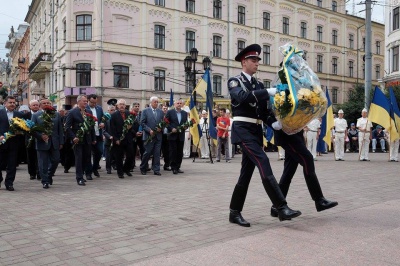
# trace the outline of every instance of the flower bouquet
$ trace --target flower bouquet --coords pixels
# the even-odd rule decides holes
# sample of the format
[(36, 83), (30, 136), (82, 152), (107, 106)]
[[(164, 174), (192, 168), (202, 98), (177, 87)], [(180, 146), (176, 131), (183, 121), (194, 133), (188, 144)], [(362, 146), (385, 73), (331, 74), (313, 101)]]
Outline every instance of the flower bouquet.
[(31, 136), (28, 142), (28, 146), (29, 148), (33, 140), (33, 138), (32, 134), (35, 132), (40, 132), (44, 134), (44, 135), (51, 136), (51, 135), (53, 131), (53, 124), (54, 126), (53, 120), (56, 116), (56, 110), (54, 107), (50, 106), (47, 106), (43, 107), (43, 112), (40, 117), (41, 117), (42, 121), (43, 121), (41, 125), (36, 124), (32, 126), (30, 132), (29, 132)]
[[(195, 119), (191, 118), (193, 119), (188, 120), (181, 125), (177, 126), (177, 132), (174, 133), (179, 133), (186, 130), (187, 128), (191, 127), (196, 124), (196, 123)], [(173, 132), (169, 133), (168, 134), (168, 135), (173, 134)]]
[[(169, 125), (170, 121), (165, 117), (164, 116), (163, 120), (161, 120), (153, 130), (155, 133), (158, 129), (162, 130), (167, 126)], [(144, 144), (146, 144), (153, 141), (153, 139), (155, 135), (149, 135), (149, 136), (146, 140)]]
[(300, 131), (312, 120), (323, 116), (327, 109), (327, 100), (325, 95), (321, 88), (320, 82), (316, 74), (310, 68), (302, 56), (304, 52), (293, 45), (286, 44), (279, 49), (284, 54), (283, 67), (279, 72), (276, 84), (277, 92), (273, 98), (273, 106), (276, 118), (282, 123), (282, 130), (289, 135), (294, 134)]
[(22, 118), (15, 117), (10, 120), (9, 132), (4, 133), (4, 138), (1, 142), (0, 144), (3, 144), (9, 139), (16, 136), (18, 134), (22, 134), (25, 132), (29, 133), (34, 124), (31, 120), (26, 120)]
[(133, 112), (130, 112), (128, 116), (125, 120), (123, 126), (123, 131), (120, 138), (121, 142), (125, 137), (125, 136), (129, 130), (132, 126), (136, 119), (137, 115), (137, 113), (132, 111)]
[[(82, 142), (85, 134), (88, 134), (90, 131), (94, 126), (97, 120), (97, 118), (91, 114), (89, 113), (85, 113), (84, 120), (83, 124), (82, 122), (80, 126), (80, 127), (77, 132), (76, 131), (75, 137), (79, 139), (79, 142)], [(75, 144), (71, 147), (74, 148), (76, 144)]]

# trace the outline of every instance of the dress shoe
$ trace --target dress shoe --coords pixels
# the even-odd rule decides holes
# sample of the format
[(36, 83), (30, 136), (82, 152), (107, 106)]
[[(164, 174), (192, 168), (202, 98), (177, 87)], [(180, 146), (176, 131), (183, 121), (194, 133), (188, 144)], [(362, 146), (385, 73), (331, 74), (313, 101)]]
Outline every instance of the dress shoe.
[(37, 178), (33, 175), (31, 175), (30, 178), (30, 180), (35, 180)]
[(171, 171), (171, 168), (169, 167), (165, 167), (165, 165), (163, 169), (166, 171)]
[(124, 177), (124, 175), (118, 175), (118, 178), (123, 179)]
[(216, 162), (220, 162), (220, 160), (216, 160)]
[(111, 174), (112, 173), (110, 169), (108, 171), (107, 169), (107, 174)]
[(126, 175), (130, 177), (133, 175), (128, 171), (124, 173), (126, 174)]
[(250, 227), (250, 223), (245, 220), (242, 216), (240, 212), (235, 210), (230, 210), (229, 220), (231, 223), (235, 223), (241, 226), (248, 227)]
[(173, 169), (172, 172), (173, 170), (173, 174), (178, 174), (178, 170)]
[(69, 170), (68, 169), (64, 169), (64, 173), (69, 173)]
[(41, 180), (41, 177), (39, 176), (37, 176), (37, 180)]
[(83, 180), (83, 182), (87, 182), (87, 180), (83, 178), (80, 180)]
[(100, 177), (100, 175), (98, 171), (99, 170), (93, 170), (93, 173), (96, 177)]
[(152, 169), (151, 168), (147, 168), (146, 171), (151, 171)]
[(147, 173), (146, 170), (141, 170), (141, 174), (144, 175), (148, 174)]
[(270, 215), (273, 217), (278, 217), (278, 210), (273, 206), (271, 206)]
[(183, 173), (185, 172), (179, 169), (176, 171), (179, 173)]
[(53, 179), (51, 177), (49, 180), (49, 184), (52, 185), (53, 185)]
[(154, 176), (155, 175), (161, 176), (161, 173), (159, 172), (154, 172)]
[(330, 201), (326, 199), (323, 197), (321, 197), (321, 198), (315, 201), (315, 205), (318, 212), (334, 207), (338, 205), (338, 202), (334, 201)]
[(85, 179), (89, 180), (93, 180), (92, 176), (89, 175), (85, 177), (87, 178)]
[(297, 217), (301, 215), (301, 213), (300, 211), (296, 211), (291, 209), (286, 205), (283, 206), (278, 208), (278, 216), (280, 221), (289, 220), (290, 220), (293, 218)]
[(50, 188), (49, 187), (49, 184), (45, 183), (47, 184), (43, 184), (43, 188), (46, 189)]
[(10, 191), (14, 191), (14, 190), (13, 186), (6, 186), (6, 190)]
[(77, 184), (80, 186), (85, 186), (86, 185), (83, 179), (79, 179), (81, 180), (77, 181)]

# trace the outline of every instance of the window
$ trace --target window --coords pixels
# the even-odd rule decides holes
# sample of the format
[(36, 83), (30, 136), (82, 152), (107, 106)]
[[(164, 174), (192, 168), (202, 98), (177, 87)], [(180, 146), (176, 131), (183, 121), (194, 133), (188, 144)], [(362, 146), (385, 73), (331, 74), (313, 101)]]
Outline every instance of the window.
[(222, 39), (220, 36), (213, 36), (213, 56), (216, 57), (221, 57), (221, 53)]
[(377, 80), (381, 78), (380, 73), (380, 65), (376, 65), (375, 70), (376, 74), (376, 78)]
[(397, 46), (393, 48), (392, 65), (392, 70), (394, 71), (398, 71), (399, 69), (399, 46)]
[(154, 47), (157, 49), (165, 49), (165, 27), (161, 25), (155, 25), (155, 29), (154, 34), (155, 34), (154, 39)]
[(397, 8), (393, 9), (393, 29), (391, 30), (395, 30), (399, 29), (400, 23), (399, 24), (400, 18), (400, 7), (395, 7)]
[(155, 0), (155, 5), (161, 6), (165, 7), (165, 0)]
[(335, 88), (335, 86), (332, 90), (332, 103), (335, 104), (339, 101), (337, 101), (338, 99), (338, 88)]
[(217, 75), (214, 75), (213, 78), (213, 93), (217, 95), (221, 95), (222, 89), (222, 77)]
[(270, 65), (271, 56), (270, 51), (270, 46), (268, 45), (264, 45), (263, 48), (263, 61), (265, 65)]
[(381, 42), (380, 41), (376, 41), (376, 54), (380, 55), (379, 54), (381, 53), (380, 49), (381, 51), (381, 43), (380, 45)]
[(337, 12), (337, 2), (336, 1), (332, 1), (332, 11)]
[(317, 41), (322, 42), (323, 34), (322, 36), (323, 32), (322, 34), (323, 27), (321, 26), (317, 26)]
[(129, 88), (129, 67), (125, 66), (118, 65), (114, 65), (114, 87), (123, 88)]
[(332, 74), (335, 74), (336, 75), (338, 71), (338, 58), (332, 58)]
[(154, 87), (155, 91), (165, 91), (165, 71), (163, 70), (157, 70), (156, 68), (154, 75)]
[(194, 83), (195, 78), (195, 74), (191, 72), (186, 72), (185, 77), (185, 92), (188, 93), (192, 93), (192, 92), (194, 88), (193, 81)]
[(55, 32), (55, 49), (58, 50), (58, 29), (56, 29)]
[(186, 52), (189, 53), (191, 49), (195, 47), (195, 32), (191, 31), (186, 31)]
[(300, 31), (301, 38), (307, 38), (307, 23), (305, 22), (301, 22), (301, 33)]
[(363, 44), (363, 51), (365, 51), (365, 46), (366, 40), (365, 42), (365, 38), (364, 36), (362, 40)]
[(349, 34), (349, 47), (350, 49), (354, 49), (354, 35), (353, 34)]
[(318, 7), (322, 7), (322, 0), (317, 0), (317, 5)]
[(265, 88), (271, 88), (271, 80), (263, 80), (263, 84)]
[(64, 65), (62, 68), (62, 86), (63, 90), (66, 84), (66, 69)]
[(222, 1), (220, 0), (214, 0), (213, 3), (213, 17), (219, 19), (223, 18), (222, 17)]
[(85, 63), (81, 63), (76, 65), (76, 86), (90, 86), (91, 84), (91, 64)]
[(333, 45), (337, 45), (338, 39), (338, 31), (336, 30), (332, 30), (332, 43)]
[(349, 61), (349, 65), (348, 63), (349, 67), (349, 77), (354, 77), (354, 63), (353, 61)]
[(263, 29), (268, 30), (270, 30), (270, 13), (266, 12), (263, 12)]
[(64, 44), (66, 41), (66, 31), (67, 33), (66, 24), (66, 20), (64, 20), (63, 23), (63, 38)]
[(238, 6), (238, 23), (244, 25), (245, 25), (245, 7), (241, 6)]
[(195, 0), (186, 0), (186, 12), (195, 13)]
[(245, 42), (240, 40), (239, 39), (237, 45), (238, 49), (238, 53), (244, 49), (245, 47)]
[(365, 63), (363, 63), (362, 70), (362, 76), (365, 80)]
[(317, 72), (322, 72), (323, 56), (321, 55), (317, 55)]
[(283, 17), (283, 34), (289, 34), (289, 18), (285, 17)]
[(90, 15), (80, 15), (76, 17), (76, 40), (79, 41), (90, 41), (92, 38), (92, 16)]

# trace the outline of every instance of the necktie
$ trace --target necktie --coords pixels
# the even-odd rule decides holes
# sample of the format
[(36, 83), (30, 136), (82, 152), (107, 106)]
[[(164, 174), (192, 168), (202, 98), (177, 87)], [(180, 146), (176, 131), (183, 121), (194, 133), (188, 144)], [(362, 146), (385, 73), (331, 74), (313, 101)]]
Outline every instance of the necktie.
[(153, 113), (156, 120), (157, 118), (156, 109), (153, 109)]
[(255, 88), (256, 84), (257, 83), (255, 78), (253, 77), (251, 77), (251, 83), (253, 88)]
[(87, 117), (86, 116), (86, 113), (84, 109), (81, 109), (81, 113), (83, 118)]
[(124, 121), (126, 119), (125, 114), (124, 112), (121, 112), (121, 115)]

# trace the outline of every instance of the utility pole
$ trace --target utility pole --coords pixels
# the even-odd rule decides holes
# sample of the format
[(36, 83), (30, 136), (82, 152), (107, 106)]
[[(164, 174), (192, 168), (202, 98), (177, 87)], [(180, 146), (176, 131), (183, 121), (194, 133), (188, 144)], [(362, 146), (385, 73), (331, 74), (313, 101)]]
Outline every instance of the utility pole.
[(366, 109), (368, 109), (370, 104), (370, 92), (372, 84), (371, 79), (372, 81), (372, 60), (371, 45), (372, 35), (371, 14), (371, 6), (372, 0), (366, 0), (365, 2), (366, 8), (365, 29), (366, 29), (365, 50), (365, 101), (364, 105)]

